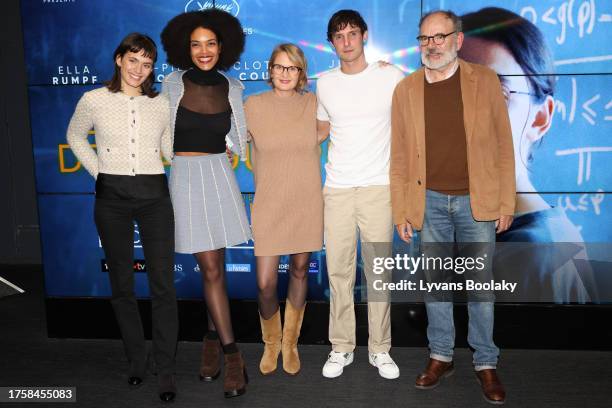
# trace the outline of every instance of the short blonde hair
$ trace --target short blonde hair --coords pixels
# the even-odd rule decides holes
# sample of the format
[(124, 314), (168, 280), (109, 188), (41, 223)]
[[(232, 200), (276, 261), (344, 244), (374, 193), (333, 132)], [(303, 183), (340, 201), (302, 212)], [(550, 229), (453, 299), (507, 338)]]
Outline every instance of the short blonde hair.
[(284, 43), (276, 46), (273, 51), (269, 59), (268, 68), (268, 83), (273, 87), (272, 78), (272, 67), (277, 56), (281, 53), (286, 53), (291, 62), (301, 69), (299, 75), (298, 82), (296, 86), (296, 91), (301, 92), (306, 88), (308, 79), (307, 76), (307, 61), (301, 48), (294, 44), (288, 43)]

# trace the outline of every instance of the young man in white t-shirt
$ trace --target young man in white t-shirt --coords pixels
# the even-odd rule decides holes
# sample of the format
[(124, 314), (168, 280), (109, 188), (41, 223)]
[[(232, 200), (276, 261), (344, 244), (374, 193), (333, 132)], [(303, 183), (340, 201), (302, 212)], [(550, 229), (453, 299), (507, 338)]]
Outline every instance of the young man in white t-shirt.
[[(364, 53), (364, 45), (368, 36), (366, 23), (358, 12), (353, 10), (340, 10), (331, 17), (328, 26), (328, 39), (332, 44), (340, 61), (340, 67), (325, 74), (317, 81), (318, 106), (317, 119), (319, 130), (330, 129), (330, 141), (324, 191), (325, 210), (324, 217), (327, 266), (330, 288), (330, 311), (329, 334), (332, 350), (323, 368), (323, 376), (333, 378), (341, 375), (344, 367), (352, 363), (356, 341), (353, 296), (356, 272), (356, 251), (358, 238), (364, 243), (391, 243), (393, 235), (389, 179), (392, 95), (396, 84), (403, 78), (402, 72), (394, 66), (384, 66), (378, 63), (367, 64)], [(383, 378), (393, 379), (399, 377), (399, 369), (389, 355), (391, 341), (389, 301), (368, 301), (369, 350), (369, 363), (376, 367)], [(362, 250), (365, 266), (371, 265), (370, 251)]]

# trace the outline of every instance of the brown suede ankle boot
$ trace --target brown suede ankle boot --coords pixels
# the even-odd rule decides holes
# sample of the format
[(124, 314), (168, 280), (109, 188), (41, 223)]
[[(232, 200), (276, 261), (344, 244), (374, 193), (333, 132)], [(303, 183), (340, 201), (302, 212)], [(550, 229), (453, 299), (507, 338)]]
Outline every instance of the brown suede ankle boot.
[(281, 343), (282, 335), (281, 326), (280, 309), (278, 309), (270, 319), (264, 319), (260, 314), (260, 319), (262, 335), (262, 339), (265, 344), (263, 354), (259, 365), (260, 371), (264, 376), (273, 373), (277, 368), (277, 362), (279, 354), (281, 350)]
[(240, 352), (230, 353), (232, 354), (224, 354), (225, 367), (224, 372), (224, 394), (226, 398), (236, 397), (242, 395), (246, 392), (246, 385), (248, 382), (248, 377), (244, 361)]
[(297, 344), (300, 332), (306, 304), (300, 309), (295, 309), (288, 299), (287, 299), (285, 309), (283, 334), (282, 337), (282, 345), (283, 367), (284, 371), (291, 375), (296, 375), (299, 373), (301, 365), (297, 348)]
[(220, 374), (220, 360), (222, 352), (221, 344), (219, 338), (212, 340), (204, 336), (201, 357), (201, 363), (199, 372), (200, 380), (208, 382), (212, 381), (218, 378)]

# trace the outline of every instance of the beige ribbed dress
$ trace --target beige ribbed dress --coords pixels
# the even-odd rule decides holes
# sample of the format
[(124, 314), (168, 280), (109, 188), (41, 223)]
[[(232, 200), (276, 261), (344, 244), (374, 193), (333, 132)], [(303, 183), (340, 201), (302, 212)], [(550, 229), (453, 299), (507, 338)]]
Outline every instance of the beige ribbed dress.
[(316, 96), (312, 93), (296, 94), (287, 98), (279, 97), (272, 91), (248, 97), (244, 105), (247, 121), (247, 126), (252, 138), (251, 147), (255, 188), (255, 195), (252, 213), (252, 228), (256, 256), (268, 256), (317, 251), (322, 248), (323, 234), (323, 202), (321, 186), (320, 152), (316, 130)]

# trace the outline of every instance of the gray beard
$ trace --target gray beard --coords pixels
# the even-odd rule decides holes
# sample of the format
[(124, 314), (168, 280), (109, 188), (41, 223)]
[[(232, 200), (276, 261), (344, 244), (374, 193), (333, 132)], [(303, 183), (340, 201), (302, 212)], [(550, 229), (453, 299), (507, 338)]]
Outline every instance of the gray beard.
[(443, 57), (439, 61), (434, 63), (430, 61), (427, 54), (423, 53), (421, 56), (422, 63), (428, 68), (433, 70), (437, 70), (446, 66), (454, 61), (457, 57), (457, 51), (455, 46), (450, 51), (443, 53)]

